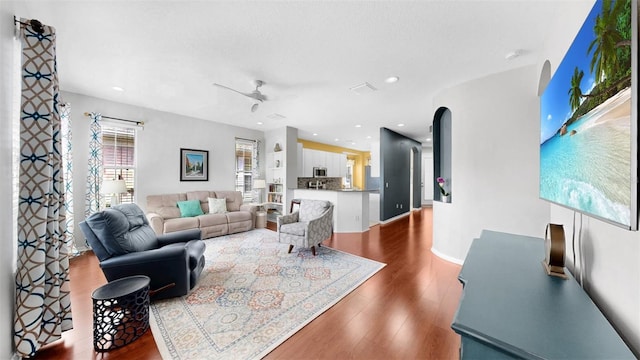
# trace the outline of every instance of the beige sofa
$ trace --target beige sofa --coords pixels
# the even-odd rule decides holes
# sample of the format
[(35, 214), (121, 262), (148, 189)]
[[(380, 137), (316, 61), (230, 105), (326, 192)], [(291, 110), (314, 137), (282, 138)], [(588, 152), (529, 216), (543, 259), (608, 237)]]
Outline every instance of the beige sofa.
[[(242, 193), (238, 191), (193, 191), (184, 193), (156, 195), (147, 195), (147, 218), (156, 234), (163, 234), (188, 229), (199, 228), (203, 239), (250, 230), (254, 228), (257, 208), (255, 205), (243, 205)], [(193, 217), (182, 217), (177, 205), (177, 201), (193, 200), (199, 200), (204, 214)], [(227, 213), (221, 214), (209, 214), (208, 197), (215, 198), (226, 198)]]

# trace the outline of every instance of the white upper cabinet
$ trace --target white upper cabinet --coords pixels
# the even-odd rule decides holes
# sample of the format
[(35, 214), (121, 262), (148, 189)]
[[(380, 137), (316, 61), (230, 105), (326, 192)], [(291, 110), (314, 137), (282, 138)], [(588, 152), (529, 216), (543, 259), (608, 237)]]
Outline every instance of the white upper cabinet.
[(313, 167), (322, 167), (327, 168), (327, 177), (345, 177), (347, 172), (346, 165), (346, 155), (344, 154), (323, 151), (303, 148), (302, 151), (302, 171), (298, 171), (301, 177), (313, 177)]

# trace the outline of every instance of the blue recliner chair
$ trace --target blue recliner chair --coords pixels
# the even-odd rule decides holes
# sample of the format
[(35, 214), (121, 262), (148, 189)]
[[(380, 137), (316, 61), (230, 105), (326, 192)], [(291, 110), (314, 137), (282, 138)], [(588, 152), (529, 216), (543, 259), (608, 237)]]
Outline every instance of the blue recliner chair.
[(144, 213), (136, 204), (121, 204), (93, 214), (79, 224), (89, 244), (100, 261), (100, 266), (107, 280), (111, 281), (124, 277), (135, 275), (147, 275), (150, 279), (150, 291), (152, 300), (186, 295), (196, 284), (205, 264), (205, 244), (200, 238), (200, 229), (187, 230), (163, 235), (158, 235), (152, 230)]

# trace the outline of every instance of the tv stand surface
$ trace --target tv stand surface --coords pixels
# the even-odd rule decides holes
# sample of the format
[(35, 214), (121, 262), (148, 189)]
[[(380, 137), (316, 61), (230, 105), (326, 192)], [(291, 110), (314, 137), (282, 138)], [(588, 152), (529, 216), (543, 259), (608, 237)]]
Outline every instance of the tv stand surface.
[(568, 280), (546, 275), (539, 262), (544, 258), (544, 239), (484, 230), (480, 238), (474, 240), (459, 276), (464, 291), (451, 327), (461, 336), (461, 359), (509, 359), (514, 358), (537, 359), (636, 359), (632, 353), (589, 297), (570, 275)]

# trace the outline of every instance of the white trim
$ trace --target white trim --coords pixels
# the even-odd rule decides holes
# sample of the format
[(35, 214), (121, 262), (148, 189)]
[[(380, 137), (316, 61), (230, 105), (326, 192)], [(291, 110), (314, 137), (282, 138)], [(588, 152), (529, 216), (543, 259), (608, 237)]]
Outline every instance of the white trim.
[(386, 220), (382, 221), (379, 222), (382, 224), (387, 224), (394, 221), (398, 220), (404, 217), (406, 217), (410, 215), (410, 212), (406, 212), (406, 213), (401, 214)]
[(454, 263), (459, 265), (463, 265), (464, 264), (464, 260), (458, 259), (444, 254), (432, 247), (431, 250), (432, 253), (438, 257), (446, 261)]

